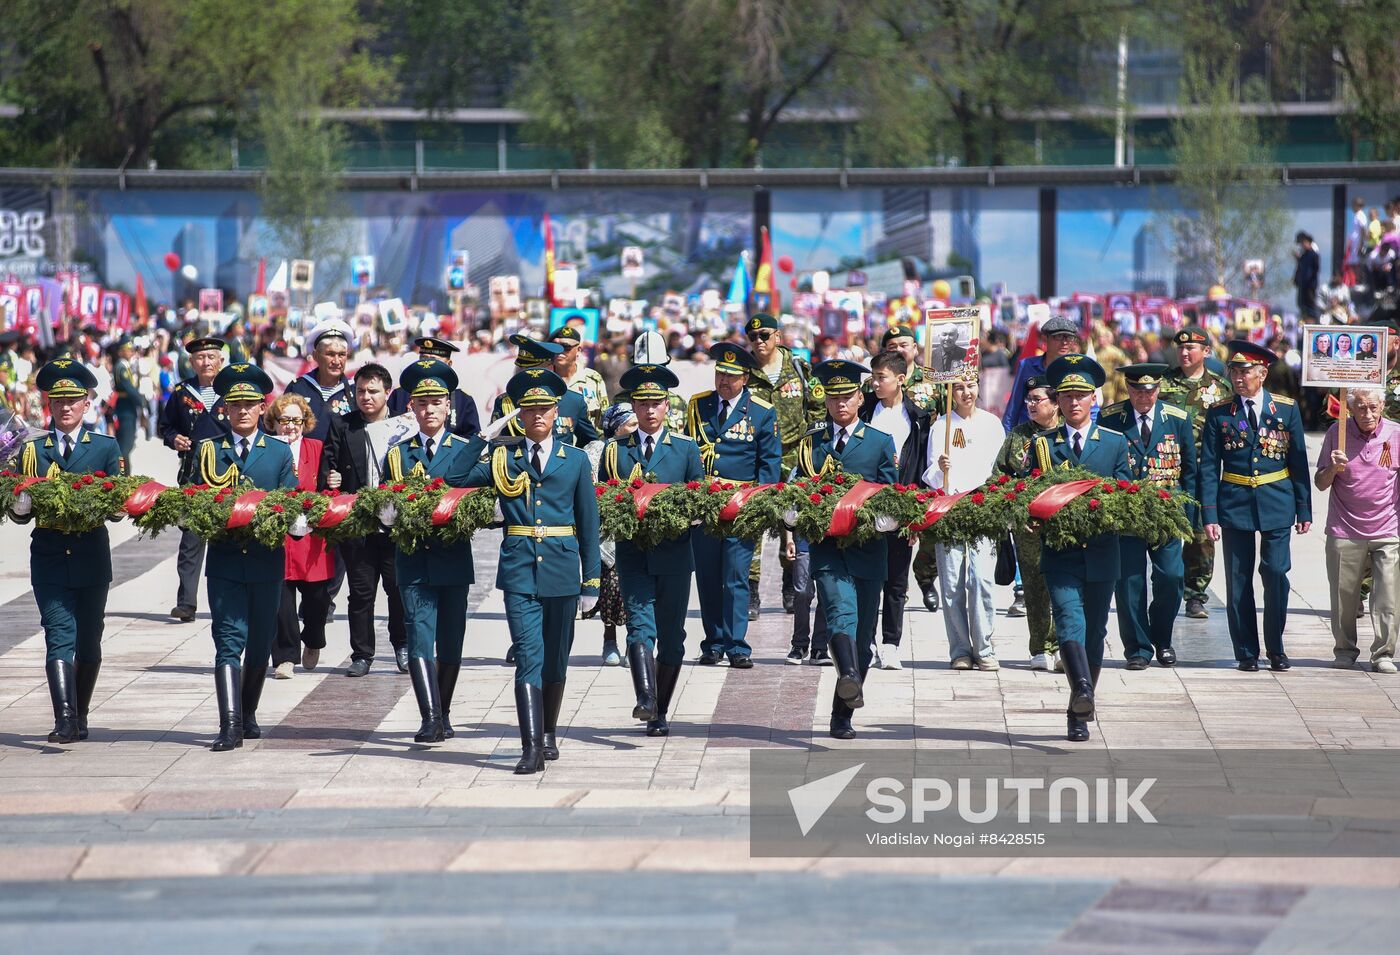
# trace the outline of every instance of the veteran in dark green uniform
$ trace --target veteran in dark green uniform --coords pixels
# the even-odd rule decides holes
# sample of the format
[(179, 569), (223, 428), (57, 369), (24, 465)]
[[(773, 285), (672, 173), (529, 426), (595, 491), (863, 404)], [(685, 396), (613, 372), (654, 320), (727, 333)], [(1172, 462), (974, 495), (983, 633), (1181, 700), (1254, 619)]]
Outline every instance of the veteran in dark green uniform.
[[(558, 403), (554, 419), (555, 439), (582, 448), (602, 438), (592, 422), (586, 400), (578, 392), (568, 391)], [(563, 352), (563, 347), (555, 342), (539, 342), (522, 333), (510, 336), (510, 342), (518, 348), (514, 366), (519, 370), (550, 367), (555, 356)], [(510, 413), (517, 405), (507, 392), (498, 396), (493, 406), (491, 418), (493, 422)], [(522, 421), (511, 422), (506, 434), (519, 437), (522, 433)]]
[[(1130, 399), (1103, 408), (1098, 419), (1101, 426), (1121, 432), (1128, 441), (1132, 480), (1160, 485), (1192, 495), (1197, 493), (1197, 458), (1191, 421), (1188, 412), (1158, 399), (1160, 383), (1168, 365), (1145, 363), (1122, 366), (1118, 369), (1126, 381)], [(1174, 539), (1151, 549), (1141, 537), (1120, 536), (1121, 574), (1115, 592), (1119, 630), (1129, 670), (1146, 670), (1154, 654), (1162, 666), (1175, 666), (1177, 654), (1171, 644), (1175, 620), (1181, 607), (1184, 585), (1181, 539)], [(1148, 606), (1146, 567), (1150, 559), (1152, 570), (1152, 601)], [(1193, 507), (1193, 524), (1199, 523)]]
[(1293, 398), (1267, 393), (1263, 387), (1268, 368), (1278, 357), (1269, 349), (1245, 340), (1229, 341), (1228, 371), (1236, 395), (1208, 409), (1202, 439), (1200, 484), (1204, 523), (1212, 540), (1223, 540), (1226, 578), (1226, 615), (1239, 670), (1258, 672), (1259, 634), (1252, 580), (1257, 549), (1264, 592), (1263, 637), (1271, 669), (1279, 673), (1292, 668), (1282, 645), (1289, 598), (1288, 572), (1291, 568), (1291, 533), (1307, 534), (1312, 522), (1311, 489), (1302, 418)]
[[(252, 540), (226, 540), (210, 542), (206, 564), (207, 593), (213, 621), (216, 687), (221, 729), (211, 748), (217, 753), (242, 747), (244, 740), (262, 737), (255, 716), (266, 677), (276, 629), (285, 569), (285, 547), (266, 547)], [(199, 480), (216, 488), (265, 491), (297, 487), (290, 446), (259, 428), (274, 383), (260, 367), (236, 362), (219, 371), (213, 385), (228, 409), (229, 434), (202, 441), (196, 452)]]
[[(75, 535), (40, 525), (32, 532), (30, 550), (31, 584), (45, 634), (47, 680), (56, 723), (48, 742), (69, 743), (88, 738), (88, 712), (102, 660), (101, 640), (112, 569), (109, 535), (105, 527)], [(71, 358), (59, 358), (40, 368), (34, 381), (46, 398), (52, 426), (43, 436), (30, 439), (21, 452), (21, 473), (24, 477), (55, 478), (90, 476), (95, 480), (121, 472), (117, 441), (82, 426), (97, 380), (90, 370)], [(26, 494), (11, 506), (11, 513), (21, 524), (30, 521), (32, 505)]]
[[(741, 484), (773, 484), (780, 479), (781, 447), (776, 413), (769, 403), (748, 391), (748, 375), (756, 363), (746, 350), (723, 342), (709, 349), (715, 364), (716, 390), (696, 393), (688, 404), (686, 433), (696, 441), (707, 476)], [(696, 568), (696, 581), (705, 636), (700, 645), (702, 665), (715, 665), (727, 657), (731, 668), (752, 668), (751, 649), (747, 641), (750, 571), (755, 545), (736, 537), (717, 539), (699, 530), (691, 536)]]
[[(470, 540), (446, 544), (428, 537), (411, 553), (395, 552), (395, 575), (404, 606), (409, 655), (409, 669), (422, 722), (414, 740), (421, 743), (439, 742), (454, 735), (450, 722), (450, 707), (461, 666), (469, 589), (475, 580)], [(489, 436), (475, 435), (465, 440), (448, 430), (459, 379), (451, 366), (437, 357), (424, 357), (408, 365), (400, 375), (400, 388), (407, 396), (420, 433), (388, 450), (383, 471), (390, 481), (399, 482), (412, 475), (441, 479), (450, 487), (480, 486), (488, 482), (487, 469), (477, 466)], [(496, 423), (504, 428), (508, 418)]]
[[(669, 735), (667, 716), (684, 657), (685, 623), (693, 569), (690, 529), (680, 536), (644, 551), (625, 539), (616, 541), (616, 564), (627, 620), (627, 653), (637, 702), (632, 715), (647, 722), (648, 736)], [(603, 452), (599, 478), (623, 481), (640, 478), (648, 483), (673, 484), (698, 480), (704, 475), (696, 442), (668, 427), (669, 396), (680, 381), (669, 369), (659, 365), (639, 365), (622, 374), (621, 386), (628, 391), (639, 428), (626, 438), (612, 440)]]
[[(1206, 330), (1196, 326), (1189, 326), (1177, 332), (1173, 339), (1182, 367), (1169, 370), (1163, 377), (1159, 390), (1159, 399), (1186, 410), (1191, 419), (1198, 466), (1206, 411), (1215, 404), (1231, 395), (1233, 391), (1228, 379), (1208, 367), (1207, 360), (1211, 355), (1211, 338)], [(1197, 619), (1207, 619), (1206, 603), (1215, 560), (1215, 544), (1201, 526), (1193, 539), (1183, 546), (1186, 616)], [(1187, 489), (1193, 496), (1200, 497), (1195, 489)]]
[[(755, 365), (748, 374), (748, 388), (752, 393), (772, 406), (777, 416), (782, 449), (782, 474), (790, 473), (794, 465), (797, 448), (810, 426), (825, 419), (821, 383), (813, 380), (810, 365), (782, 345), (779, 320), (770, 314), (757, 313), (747, 321), (744, 329)], [(761, 573), (761, 548), (756, 548), (749, 572), (749, 620), (756, 620), (760, 611), (759, 584)], [(792, 613), (794, 604), (791, 562), (781, 555), (780, 560), (783, 569), (782, 595), (785, 612)]]
[[(1094, 693), (1101, 667), (1111, 600), (1121, 564), (1117, 536), (1106, 533), (1095, 536), (1077, 548), (1058, 549), (1042, 544), (1041, 567), (1047, 584), (1062, 661), (1070, 689), (1066, 739), (1081, 742), (1089, 738), (1087, 723), (1094, 719)], [(1096, 390), (1105, 382), (1105, 372), (1095, 360), (1081, 354), (1068, 354), (1055, 359), (1046, 370), (1046, 378), (1054, 390), (1064, 422), (1061, 427), (1037, 435), (1034, 452), (1038, 467), (1047, 474), (1052, 468), (1078, 467), (1113, 480), (1131, 480), (1127, 441), (1123, 435), (1093, 422), (1091, 415)]]
[[(830, 652), (839, 672), (834, 696), (829, 732), (836, 739), (852, 739), (856, 736), (851, 720), (854, 709), (863, 707), (863, 682), (870, 667), (889, 550), (884, 539), (877, 537), (862, 544), (843, 547), (838, 539), (828, 537), (810, 544), (812, 574), (830, 634)], [(810, 479), (834, 471), (876, 483), (893, 484), (898, 481), (892, 437), (858, 419), (863, 400), (860, 388), (861, 379), (870, 369), (853, 362), (833, 358), (815, 366), (814, 373), (823, 385), (828, 422), (820, 431), (805, 438), (797, 456), (799, 473)], [(895, 525), (884, 527), (877, 519), (877, 530), (892, 531)]]
[[(905, 358), (908, 370), (904, 387), (905, 394), (919, 410), (930, 413), (930, 421), (936, 420), (947, 409), (946, 387), (933, 382), (929, 370), (920, 364), (920, 350), (916, 332), (911, 326), (895, 324), (890, 326), (881, 339), (882, 350), (897, 352)], [(936, 612), (939, 607), (935, 545), (921, 540), (912, 562), (912, 569), (927, 611)], [(863, 386), (863, 391), (872, 392), (869, 380)]]
[(138, 432), (140, 410), (146, 406), (146, 402), (137, 385), (132, 362), (133, 347), (129, 336), (124, 336), (110, 348), (114, 366), (112, 380), (114, 401), (113, 418), (117, 426), (117, 440), (122, 462), (122, 474), (132, 473), (131, 458)]
[(521, 775), (540, 771), (545, 760), (558, 759), (557, 728), (577, 610), (590, 611), (597, 602), (600, 584), (599, 517), (591, 464), (585, 452), (560, 439), (556, 423), (560, 401), (570, 393), (559, 375), (543, 367), (519, 371), (508, 383), (507, 396), (517, 409), (523, 438), (512, 447), (495, 447), (487, 464), (499, 499), (505, 526), (495, 586), (502, 591), (516, 661), (515, 696), (523, 753), (515, 771)]

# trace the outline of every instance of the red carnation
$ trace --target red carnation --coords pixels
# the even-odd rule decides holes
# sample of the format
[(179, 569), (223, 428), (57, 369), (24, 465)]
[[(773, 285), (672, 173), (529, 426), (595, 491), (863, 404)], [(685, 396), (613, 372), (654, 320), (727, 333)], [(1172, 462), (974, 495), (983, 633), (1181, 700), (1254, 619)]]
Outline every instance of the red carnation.
[(215, 495), (213, 499), (215, 503), (222, 504), (225, 499), (225, 495), (221, 492)]
[(414, 501), (418, 496), (416, 492), (411, 492), (406, 495), (406, 501)]
[(109, 481), (104, 481), (102, 485), (103, 490), (109, 491), (113, 490), (115, 486), (113, 482)]
[(1116, 488), (1112, 485), (1105, 485), (1102, 490), (1105, 495), (1111, 494), (1115, 492)]
[(1158, 493), (1159, 498), (1165, 500), (1170, 499), (1171, 495), (1167, 490), (1160, 490)]
[(1140, 490), (1140, 486), (1136, 483), (1131, 483), (1128, 488), (1128, 493), (1138, 493)]
[(93, 475), (89, 474), (83, 476), (81, 480), (84, 485), (90, 485), (94, 483), (94, 479)]
[(643, 482), (639, 479), (633, 479), (629, 485), (634, 489), (639, 489), (643, 487)]
[(270, 506), (272, 511), (279, 514), (284, 512), (284, 507), (280, 504), (274, 504)]
[(392, 486), (392, 490), (397, 493), (401, 493), (406, 490), (406, 484), (402, 483), (397, 483)]
[(1030, 473), (1032, 478), (1038, 478), (1042, 476), (1042, 471), (1038, 468), (1033, 468)]
[(834, 483), (838, 485), (845, 485), (845, 478), (844, 474), (837, 474), (833, 479)]
[(784, 490), (786, 486), (786, 482), (780, 482), (775, 485), (775, 490), (780, 491)]
[(302, 504), (303, 510), (311, 510), (315, 504), (315, 499), (311, 497), (303, 498)]
[(100, 478), (105, 478), (108, 476), (106, 472), (101, 470), (93, 472), (93, 476)]
[(627, 496), (624, 492), (619, 492), (614, 495), (614, 500), (618, 502), (622, 502), (626, 500)]
[(695, 480), (686, 482), (686, 488), (689, 490), (696, 490), (700, 488), (701, 482)]
[(1121, 490), (1125, 490), (1129, 488), (1131, 484), (1129, 481), (1121, 479), (1117, 481), (1117, 487)]
[(323, 496), (328, 498), (332, 498), (337, 496), (338, 492), (332, 489), (328, 489), (318, 492)]
[(1026, 490), (1026, 485), (1025, 481), (1019, 481), (1015, 484), (1014, 489), (1018, 492)]
[(616, 478), (609, 478), (606, 482), (607, 485), (611, 487), (615, 487), (619, 485), (620, 481)]
[(382, 483), (378, 486), (380, 490), (388, 489), (390, 485), (386, 482), (380, 482)]
[(1018, 495), (1014, 492), (1007, 492), (1004, 496), (1006, 500), (1015, 501)]
[(606, 493), (606, 488), (602, 487), (599, 487), (595, 489), (596, 496), (600, 498)]
[(985, 499), (985, 494), (980, 491), (971, 494), (970, 496), (973, 503), (980, 504), (984, 503)]
[(820, 503), (822, 499), (821, 494), (814, 493), (809, 496), (809, 500), (813, 503)]
[(81, 489), (83, 485), (83, 481), (74, 481), (71, 486), (74, 489)]
[(1010, 481), (1010, 477), (1007, 475), (1000, 475), (996, 481), (997, 485), (1001, 486), (1006, 484)]
[(187, 487), (183, 489), (183, 493), (187, 496), (194, 497), (198, 492), (197, 488), (193, 487)]
[(720, 489), (720, 485), (716, 482), (712, 482), (708, 487), (708, 492), (712, 494), (719, 493)]
[(829, 484), (823, 484), (819, 489), (822, 494), (830, 494), (834, 492), (834, 488)]
[(1100, 505), (1101, 502), (1097, 499), (1090, 499), (1088, 503), (1090, 510), (1097, 509)]
[(925, 503), (928, 499), (930, 495), (922, 492), (915, 495), (916, 501), (920, 503)]

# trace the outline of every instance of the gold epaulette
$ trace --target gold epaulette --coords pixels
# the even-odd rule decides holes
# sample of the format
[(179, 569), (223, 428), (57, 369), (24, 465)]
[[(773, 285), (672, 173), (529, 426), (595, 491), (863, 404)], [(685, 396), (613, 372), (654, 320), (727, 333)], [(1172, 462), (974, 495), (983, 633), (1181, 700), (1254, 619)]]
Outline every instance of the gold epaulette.
[(1042, 473), (1048, 473), (1053, 467), (1051, 460), (1048, 440), (1043, 436), (1039, 436), (1035, 438), (1035, 451), (1037, 462)]
[(1280, 395), (1270, 395), (1271, 399), (1277, 403), (1290, 406), (1295, 405), (1295, 400), (1291, 397)]
[(492, 454), (491, 471), (494, 485), (499, 495), (510, 498), (518, 497), (526, 491), (530, 484), (530, 479), (528, 474), (522, 470), (513, 479), (509, 476), (507, 463), (509, 452), (507, 447), (502, 446), (495, 449)]
[(386, 458), (386, 470), (391, 481), (396, 483), (403, 481), (402, 457), (401, 448), (396, 445), (390, 449)]
[(1171, 417), (1186, 420), (1190, 420), (1190, 415), (1185, 411), (1169, 403), (1161, 402), (1159, 404), (1165, 417)]
[(773, 406), (771, 403), (751, 392), (750, 395), (750, 401), (760, 407), (772, 410)]

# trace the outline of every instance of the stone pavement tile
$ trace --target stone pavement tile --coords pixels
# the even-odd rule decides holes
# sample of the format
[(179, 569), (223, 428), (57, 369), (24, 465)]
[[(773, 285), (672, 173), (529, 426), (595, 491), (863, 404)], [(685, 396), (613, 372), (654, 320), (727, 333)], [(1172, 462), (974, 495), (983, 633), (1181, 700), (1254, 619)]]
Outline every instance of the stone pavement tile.
[(198, 876), (240, 875), (250, 872), (266, 849), (265, 845), (236, 842), (160, 842), (103, 844), (91, 846), (72, 875), (73, 879), (144, 879)]
[(67, 880), (78, 865), (87, 851), (85, 846), (51, 846), (27, 847), (8, 846), (0, 847), (0, 880), (13, 881)]
[(1342, 887), (1317, 886), (1310, 889), (1276, 925), (1272, 932), (1256, 948), (1255, 955), (1313, 955), (1320, 952), (1383, 952), (1395, 948), (1394, 893), (1391, 887), (1348, 886)]
[(1232, 857), (1218, 860), (1196, 877), (1203, 882), (1269, 882), (1298, 885), (1349, 885), (1361, 887), (1400, 887), (1400, 859), (1390, 858), (1309, 857)]
[(1000, 873), (1007, 876), (1109, 879), (1174, 880), (1188, 881), (1196, 878), (1217, 860), (1209, 858), (1183, 857), (1109, 857), (1041, 856), (1037, 857), (1020, 857), (1008, 861)]
[(552, 832), (547, 836), (518, 840), (491, 839), (474, 841), (445, 867), (451, 872), (562, 871), (622, 871), (636, 868), (641, 861), (655, 851), (661, 843), (650, 840), (569, 839), (556, 837)]
[(887, 857), (817, 857), (809, 869), (811, 873), (837, 877), (861, 873), (883, 876), (906, 875), (972, 877), (997, 875), (1005, 872), (1011, 860), (999, 857), (920, 857), (891, 856)]
[(748, 840), (695, 840), (677, 839), (660, 842), (652, 852), (638, 862), (637, 868), (652, 871), (710, 872), (717, 871), (746, 872), (769, 871), (796, 872), (811, 868), (816, 859), (803, 857), (789, 858), (750, 857)]
[(678, 790), (652, 789), (648, 790), (591, 790), (573, 805), (578, 809), (682, 808), (690, 809), (703, 807), (718, 809), (728, 794), (728, 790)]
[(279, 809), (285, 807), (295, 794), (295, 790), (232, 788), (151, 791), (142, 796), (137, 809), (144, 812), (178, 810), (244, 810)]
[[(52, 792), (56, 785), (64, 785), (64, 777), (60, 774), (48, 776), (10, 776), (0, 771), (0, 793), (16, 796), (37, 793), (46, 794)], [(83, 778), (81, 782), (82, 789), (87, 792), (108, 792), (127, 794), (141, 790), (152, 781), (147, 776), (95, 776)]]
[(270, 846), (250, 870), (253, 875), (371, 874), (442, 871), (468, 848), (468, 843), (425, 839), (402, 840), (337, 838), (331, 839), (282, 841)]
[(90, 791), (85, 785), (82, 791), (69, 791), (57, 790), (29, 793), (0, 793), (0, 816), (35, 814), (124, 812), (132, 810), (142, 798), (138, 793), (119, 791)]
[(330, 808), (419, 808), (427, 806), (440, 794), (440, 790), (419, 788), (354, 788), (335, 785), (323, 788), (299, 790), (290, 795), (284, 806), (289, 809)]
[(588, 790), (576, 789), (542, 788), (507, 790), (474, 788), (470, 789), (443, 789), (434, 796), (429, 804), (434, 807), (525, 808), (567, 808), (573, 806)]

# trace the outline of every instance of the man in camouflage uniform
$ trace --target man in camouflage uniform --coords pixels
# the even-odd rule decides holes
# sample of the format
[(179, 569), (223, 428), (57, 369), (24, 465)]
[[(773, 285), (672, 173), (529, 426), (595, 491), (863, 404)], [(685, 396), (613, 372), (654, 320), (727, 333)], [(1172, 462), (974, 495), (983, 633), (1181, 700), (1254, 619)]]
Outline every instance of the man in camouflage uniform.
[[(920, 349), (914, 328), (896, 324), (890, 326), (882, 338), (881, 344), (882, 350), (901, 354), (906, 360), (908, 371), (904, 388), (906, 396), (922, 411), (928, 411), (931, 420), (936, 420), (946, 409), (946, 388), (933, 382), (927, 369), (919, 363)], [(938, 609), (937, 566), (933, 543), (921, 541), (912, 563), (913, 572), (927, 610), (935, 613)], [(868, 392), (871, 386), (868, 378), (863, 387)]]
[[(796, 465), (798, 446), (813, 424), (824, 421), (826, 414), (824, 392), (819, 381), (812, 378), (810, 365), (780, 344), (778, 320), (772, 315), (761, 313), (752, 316), (745, 325), (750, 351), (759, 366), (749, 371), (748, 389), (755, 395), (773, 406), (777, 414), (782, 450), (781, 474), (786, 477)], [(750, 593), (749, 620), (756, 620), (760, 605), (758, 583), (760, 575), (762, 547), (756, 549), (750, 568)], [(792, 613), (794, 600), (791, 565), (779, 548), (783, 569), (783, 602), (785, 612)]]
[[(1206, 411), (1214, 404), (1233, 396), (1233, 388), (1227, 379), (1206, 367), (1206, 359), (1211, 351), (1211, 338), (1206, 330), (1196, 325), (1180, 329), (1173, 339), (1182, 367), (1167, 372), (1159, 388), (1159, 398), (1186, 410), (1190, 416), (1198, 459)], [(1195, 537), (1184, 545), (1186, 617), (1204, 619), (1209, 616), (1205, 608), (1207, 592), (1213, 573), (1215, 558), (1215, 544), (1202, 529), (1196, 532)]]
[(563, 351), (553, 359), (553, 369), (565, 382), (568, 388), (584, 398), (590, 419), (596, 429), (601, 431), (602, 415), (610, 403), (607, 388), (600, 374), (581, 361), (581, 335), (576, 327), (566, 325), (554, 330), (548, 339), (563, 347)]

